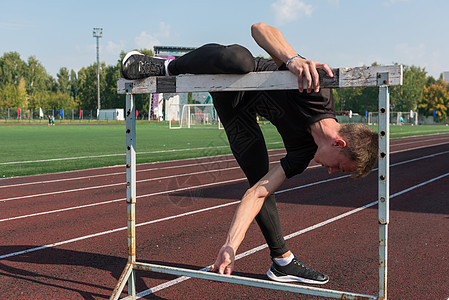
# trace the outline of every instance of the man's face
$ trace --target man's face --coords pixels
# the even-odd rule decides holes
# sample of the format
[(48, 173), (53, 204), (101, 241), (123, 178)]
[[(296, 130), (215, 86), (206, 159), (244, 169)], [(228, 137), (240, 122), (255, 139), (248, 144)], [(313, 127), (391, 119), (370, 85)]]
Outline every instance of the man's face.
[(349, 173), (353, 171), (355, 167), (356, 163), (348, 158), (341, 152), (341, 148), (335, 147), (327, 147), (325, 148), (318, 149), (315, 155), (314, 160), (320, 164), (324, 167), (328, 169), (329, 174), (332, 174), (340, 172), (345, 172)]

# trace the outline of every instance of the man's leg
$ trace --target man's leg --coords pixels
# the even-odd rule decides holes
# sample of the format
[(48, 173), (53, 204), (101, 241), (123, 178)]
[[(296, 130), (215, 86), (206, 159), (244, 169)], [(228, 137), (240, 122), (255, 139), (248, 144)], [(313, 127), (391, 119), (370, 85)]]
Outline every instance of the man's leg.
[[(225, 93), (212, 93), (214, 104), (228, 137), (234, 156), (247, 177), (251, 186), (258, 182), (268, 171), (269, 167), (268, 155), (264, 139), (256, 118), (254, 103), (245, 103), (235, 107), (242, 98), (244, 93), (240, 92), (227, 92)], [(168, 66), (169, 72), (173, 75), (189, 73), (194, 74), (235, 74), (252, 72), (255, 68), (255, 63), (252, 54), (245, 48), (239, 45), (224, 46), (217, 44), (207, 44), (172, 61)], [(259, 213), (255, 218), (269, 246), (271, 257), (281, 256), (290, 251), (287, 247), (282, 233), (274, 195), (270, 195), (265, 201)]]
[[(251, 186), (258, 182), (269, 170), (269, 160), (264, 138), (256, 119), (255, 109), (247, 103), (241, 103), (236, 107), (232, 106), (236, 97), (242, 97), (238, 92), (228, 92), (226, 93), (213, 93), (214, 105), (223, 124), (234, 156), (247, 177), (250, 185)], [(255, 218), (262, 232), (269, 247), (271, 257), (279, 257), (289, 252), (288, 248), (283, 237), (274, 194), (267, 197), (259, 213)]]
[(218, 44), (206, 44), (170, 62), (168, 66), (169, 73), (172, 75), (187, 74), (242, 74), (254, 71), (255, 64), (252, 54), (245, 48), (237, 44), (226, 46)]
[[(212, 93), (214, 105), (224, 126), (234, 155), (240, 166), (246, 175), (251, 186), (258, 182), (268, 171), (269, 163), (267, 151), (264, 139), (256, 118), (254, 103), (247, 103), (234, 107), (244, 95), (240, 92), (230, 92), (228, 93)], [(194, 74), (228, 74), (245, 73), (254, 71), (255, 63), (252, 54), (245, 48), (239, 45), (224, 46), (217, 44), (207, 44), (172, 61), (168, 67), (169, 72), (174, 75), (187, 73)], [(271, 257), (281, 256), (290, 251), (287, 247), (282, 233), (274, 195), (270, 195), (265, 201), (259, 213), (255, 218), (269, 246)]]
[(122, 77), (129, 79), (139, 79), (151, 76), (158, 76), (188, 74), (242, 74), (254, 71), (255, 67), (254, 59), (251, 53), (245, 48), (236, 44), (227, 46), (216, 44), (207, 44), (169, 62), (161, 58), (144, 55), (136, 51), (132, 51), (126, 54), (122, 62), (120, 72)]

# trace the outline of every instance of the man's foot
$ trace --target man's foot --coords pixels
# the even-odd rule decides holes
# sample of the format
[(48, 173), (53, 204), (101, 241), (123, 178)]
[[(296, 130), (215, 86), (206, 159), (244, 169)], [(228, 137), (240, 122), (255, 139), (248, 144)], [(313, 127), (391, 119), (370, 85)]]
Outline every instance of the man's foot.
[(152, 57), (143, 54), (137, 51), (130, 51), (124, 58), (122, 62), (120, 71), (123, 78), (128, 79), (139, 79), (152, 76), (165, 76), (165, 59)]
[(313, 269), (308, 267), (300, 261), (295, 257), (289, 264), (285, 266), (281, 266), (274, 262), (269, 270), (268, 269), (267, 276), (274, 281), (287, 282), (298, 282), (312, 284), (323, 284), (327, 283), (329, 279), (327, 275), (318, 272)]

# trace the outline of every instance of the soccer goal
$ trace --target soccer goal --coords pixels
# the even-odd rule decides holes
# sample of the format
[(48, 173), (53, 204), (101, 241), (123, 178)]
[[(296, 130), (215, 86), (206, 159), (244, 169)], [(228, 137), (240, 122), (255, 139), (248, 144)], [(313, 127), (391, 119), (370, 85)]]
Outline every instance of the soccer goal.
[[(390, 124), (398, 125), (402, 125), (406, 124), (411, 125), (418, 125), (418, 112), (411, 111), (409, 112), (390, 112)], [(368, 123), (369, 125), (374, 124), (378, 124), (379, 120), (379, 113), (377, 112), (369, 112), (368, 115)]]
[(217, 128), (222, 129), (218, 116), (213, 104), (193, 104), (177, 105), (175, 104), (170, 106), (169, 111), (170, 112), (169, 119), (169, 129), (191, 128), (206, 129), (208, 128), (215, 129)]

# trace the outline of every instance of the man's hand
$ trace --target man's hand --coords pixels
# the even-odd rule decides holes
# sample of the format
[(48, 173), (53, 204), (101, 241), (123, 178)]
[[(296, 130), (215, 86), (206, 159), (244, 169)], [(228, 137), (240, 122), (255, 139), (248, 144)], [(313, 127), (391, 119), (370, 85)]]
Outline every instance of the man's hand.
[(305, 77), (306, 81), (307, 93), (310, 93), (312, 90), (312, 82), (314, 86), (314, 92), (319, 92), (320, 86), (319, 75), (317, 69), (321, 69), (325, 71), (329, 75), (327, 76), (333, 77), (333, 73), (330, 67), (326, 64), (321, 63), (297, 57), (290, 61), (288, 65), (288, 69), (298, 77), (298, 87), (300, 92), (303, 92), (304, 89), (303, 84), (303, 78)]
[(230, 275), (232, 272), (234, 268), (235, 258), (235, 253), (233, 249), (229, 246), (225, 245), (223, 246), (222, 246), (218, 254), (217, 258), (215, 262), (211, 267), (210, 265), (210, 270), (218, 272), (220, 274)]
[(274, 60), (278, 67), (289, 61), (287, 68), (298, 77), (298, 83), (299, 91), (303, 92), (304, 89), (303, 84), (303, 76), (306, 80), (306, 87), (309, 94), (312, 90), (312, 84), (313, 82), (315, 92), (319, 92), (320, 84), (317, 69), (322, 69), (331, 77), (333, 77), (332, 70), (325, 64), (297, 57), (291, 60), (290, 59), (298, 55), (296, 51), (292, 47), (285, 39), (280, 30), (261, 22), (252, 25), (251, 30), (252, 35), (257, 44), (263, 48)]

